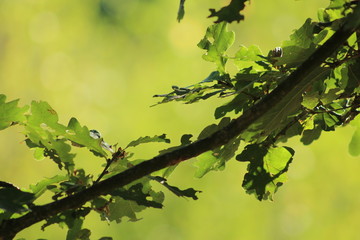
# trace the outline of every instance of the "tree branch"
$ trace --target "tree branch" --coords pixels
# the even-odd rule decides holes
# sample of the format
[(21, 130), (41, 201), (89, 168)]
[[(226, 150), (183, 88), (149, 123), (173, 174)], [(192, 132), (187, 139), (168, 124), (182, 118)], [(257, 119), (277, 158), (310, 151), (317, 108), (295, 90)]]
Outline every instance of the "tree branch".
[[(232, 121), (229, 125), (206, 138), (170, 152), (155, 157), (147, 161), (141, 163), (116, 175), (98, 183), (80, 192), (57, 201), (45, 205), (33, 207), (32, 211), (21, 217), (14, 219), (4, 220), (0, 226), (0, 240), (12, 239), (20, 231), (38, 222), (53, 216), (69, 209), (75, 209), (80, 207), (88, 201), (93, 199), (101, 195), (105, 195), (117, 188), (123, 187), (133, 181), (141, 178), (161, 169), (168, 167), (197, 156), (205, 152), (223, 145), (240, 134), (277, 104), (301, 83), (308, 85), (312, 83), (312, 79), (306, 78), (341, 46), (360, 26), (360, 4), (358, 4), (353, 13), (347, 17), (342, 27), (333, 34), (333, 36), (320, 47), (282, 83), (268, 95), (257, 104), (245, 112), (238, 118)], [(303, 80), (308, 80), (307, 84)]]

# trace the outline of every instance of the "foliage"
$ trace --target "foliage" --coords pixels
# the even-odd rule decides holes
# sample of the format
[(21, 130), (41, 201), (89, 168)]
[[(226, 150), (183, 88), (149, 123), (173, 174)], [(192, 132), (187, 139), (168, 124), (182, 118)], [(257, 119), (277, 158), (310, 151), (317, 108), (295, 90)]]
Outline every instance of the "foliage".
[[(288, 147), (277, 147), (289, 138), (297, 135), (301, 135), (301, 141), (305, 144), (309, 144), (318, 138), (322, 131), (333, 131), (336, 127), (346, 125), (358, 114), (359, 100), (359, 70), (360, 58), (358, 35), (353, 34), (337, 53), (330, 57), (319, 67), (304, 80), (305, 84), (300, 84), (268, 112), (254, 123), (238, 137), (223, 147), (232, 146), (230, 158), (238, 148), (240, 141), (244, 144), (248, 144), (243, 152), (238, 155), (237, 159), (241, 161), (251, 161), (243, 185), (247, 192), (255, 195), (259, 200), (271, 198), (278, 188), (283, 182), (294, 151)], [(241, 46), (234, 56), (228, 56), (227, 51), (234, 42), (234, 33), (227, 30), (227, 24), (223, 22), (210, 26), (198, 46), (206, 51), (203, 57), (206, 61), (215, 63), (217, 69), (201, 82), (187, 87), (173, 87), (174, 91), (167, 94), (154, 95), (163, 99), (159, 104), (174, 101), (179, 101), (189, 104), (217, 96), (222, 98), (227, 97), (233, 97), (228, 103), (216, 108), (214, 113), (215, 119), (221, 119), (219, 125), (225, 125), (231, 121), (227, 116), (231, 113), (241, 114), (250, 109), (275, 89), (290, 75), (321, 45), (338, 29), (338, 21), (342, 21), (351, 6), (344, 1), (340, 3), (331, 2), (329, 7), (319, 12), (319, 23), (308, 18), (303, 25), (292, 33), (289, 40), (283, 42), (282, 46), (277, 48), (264, 55), (258, 46)], [(199, 156), (195, 164), (198, 168), (196, 176), (201, 177), (211, 170), (223, 169), (226, 161), (222, 160), (221, 154), (213, 152), (208, 152)], [(349, 147), (351, 154), (358, 155), (358, 131), (356, 131)], [(231, 60), (239, 71), (232, 76), (226, 70), (226, 65)], [(273, 172), (267, 167), (269, 163), (283, 165), (277, 172)], [(276, 156), (275, 149), (287, 150), (288, 154)], [(212, 127), (208, 126), (204, 131)], [(273, 160), (264, 161), (269, 158)]]
[[(319, 137), (323, 131), (334, 131), (336, 127), (352, 124), (359, 127), (360, 120), (356, 118), (360, 104), (360, 69), (359, 33), (354, 33), (340, 48), (296, 86), (246, 129), (226, 143), (205, 152), (198, 152), (194, 165), (198, 168), (194, 176), (201, 178), (211, 171), (223, 170), (227, 162), (236, 156), (236, 160), (248, 163), (242, 186), (248, 194), (253, 194), (258, 200), (273, 199), (274, 194), (285, 182), (295, 151), (282, 143), (294, 136), (301, 136), (301, 141), (305, 144), (310, 144)], [(319, 22), (309, 19), (280, 46), (264, 55), (258, 46), (240, 46), (232, 57), (228, 52), (234, 42), (235, 34), (228, 30), (227, 22), (240, 21), (245, 17), (239, 12), (244, 9), (246, 0), (232, 0), (229, 5), (217, 11), (212, 8), (210, 17), (217, 17), (215, 24), (209, 27), (197, 46), (205, 51), (203, 59), (215, 64), (215, 69), (204, 80), (187, 87), (173, 86), (171, 93), (154, 95), (163, 99), (158, 104), (177, 101), (189, 104), (214, 97), (231, 98), (227, 104), (217, 107), (214, 111), (214, 117), (220, 122), (204, 127), (194, 143), (190, 139), (192, 135), (183, 135), (180, 146), (175, 146), (162, 150), (159, 155), (165, 158), (170, 153), (180, 153), (185, 148), (212, 138), (235, 122), (231, 117), (235, 114), (243, 116), (275, 90), (339, 29), (356, 4), (342, 0), (331, 1), (329, 7), (319, 11)], [(22, 126), (27, 146), (34, 151), (34, 159), (50, 158), (59, 168), (59, 174), (31, 185), (29, 189), (20, 189), (9, 183), (0, 182), (0, 219), (5, 230), (8, 223), (36, 211), (39, 198), (49, 193), (56, 204), (73, 196), (77, 196), (87, 190), (96, 188), (100, 184), (136, 167), (156, 162), (157, 157), (147, 161), (136, 158), (129, 148), (150, 143), (170, 143), (165, 134), (141, 137), (128, 143), (124, 148), (107, 144), (100, 134), (94, 136), (86, 126), (82, 126), (76, 118), (71, 118), (67, 126), (60, 123), (56, 111), (45, 101), (34, 101), (29, 105), (18, 107), (18, 100), (6, 102), (6, 95), (0, 95), (0, 130), (16, 125)], [(190, 188), (183, 190), (168, 183), (168, 178), (179, 162), (189, 158), (185, 156), (179, 156), (179, 161), (161, 163), (160, 171), (151, 171), (143, 177), (132, 179), (128, 184), (113, 189), (105, 194), (98, 194), (80, 207), (69, 207), (46, 218), (42, 228), (55, 224), (69, 228), (67, 239), (88, 239), (92, 231), (82, 228), (84, 218), (92, 211), (98, 213), (103, 221), (120, 223), (125, 218), (131, 221), (138, 221), (137, 213), (147, 208), (162, 208), (165, 194), (152, 188), (154, 184), (158, 184), (177, 196), (195, 199), (200, 191)], [(103, 160), (100, 174), (95, 177), (76, 165), (74, 148), (88, 149), (95, 157)], [(353, 155), (359, 155), (360, 132), (358, 128), (349, 145), (349, 152)], [(178, 12), (178, 22), (184, 17), (184, 7), (185, 1), (181, 0)], [(238, 69), (235, 74), (226, 71), (230, 61)], [(244, 146), (241, 152), (240, 145)]]
[[(61, 171), (65, 169), (65, 173), (60, 173), (51, 178), (43, 180), (31, 186), (29, 190), (21, 190), (10, 184), (2, 182), (0, 190), (1, 194), (0, 201), (0, 206), (3, 211), (0, 215), (0, 221), (31, 211), (38, 199), (47, 192), (52, 193), (52, 200), (58, 200), (81, 191), (90, 186), (95, 184), (104, 178), (108, 178), (142, 161), (134, 158), (134, 154), (119, 148), (108, 157), (109, 153), (104, 150), (103, 137), (97, 138), (92, 137), (87, 126), (82, 126), (75, 118), (71, 118), (67, 126), (58, 123), (58, 116), (55, 110), (50, 107), (48, 103), (42, 101), (38, 102), (33, 101), (30, 106), (17, 107), (18, 99), (7, 103), (4, 95), (0, 95), (1, 103), (1, 127), (6, 128), (17, 124), (23, 126), (27, 146), (34, 150), (34, 159), (49, 158), (55, 162)], [(191, 188), (183, 190), (168, 184), (165, 178), (158, 176), (149, 176), (138, 180), (122, 188), (116, 189), (107, 196), (94, 199), (88, 206), (75, 210), (69, 210), (48, 219), (41, 229), (56, 223), (62, 226), (66, 225), (69, 229), (68, 236), (77, 236), (68, 239), (88, 239), (79, 237), (84, 235), (88, 236), (91, 232), (81, 228), (84, 217), (92, 211), (98, 212), (103, 220), (120, 222), (125, 217), (132, 221), (138, 220), (136, 213), (148, 207), (161, 208), (164, 197), (163, 193), (152, 190), (152, 182), (157, 182), (176, 195), (196, 199), (197, 191)], [(71, 152), (73, 147), (85, 148), (92, 152), (94, 156), (105, 160), (104, 171), (95, 179), (93, 175), (86, 174), (84, 169), (76, 167), (74, 160), (76, 154)], [(157, 142), (171, 143), (165, 134), (153, 137), (147, 136), (130, 142), (125, 149), (143, 144)]]

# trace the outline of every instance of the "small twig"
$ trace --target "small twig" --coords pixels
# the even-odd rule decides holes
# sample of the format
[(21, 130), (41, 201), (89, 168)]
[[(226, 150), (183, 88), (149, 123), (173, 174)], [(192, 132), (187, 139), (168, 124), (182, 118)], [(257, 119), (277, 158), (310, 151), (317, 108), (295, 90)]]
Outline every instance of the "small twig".
[(113, 162), (112, 159), (106, 159), (107, 161), (106, 165), (104, 169), (97, 179), (98, 180), (94, 181), (94, 184), (98, 183), (102, 178), (104, 175), (108, 173), (108, 171), (107, 171), (110, 166)]
[(122, 148), (118, 148), (117, 152), (116, 152), (112, 154), (112, 158), (106, 159), (107, 161), (106, 165), (104, 169), (97, 179), (98, 180), (94, 181), (94, 184), (98, 183), (108, 172), (108, 170), (112, 163), (113, 163), (119, 160), (119, 159), (123, 159), (127, 154)]

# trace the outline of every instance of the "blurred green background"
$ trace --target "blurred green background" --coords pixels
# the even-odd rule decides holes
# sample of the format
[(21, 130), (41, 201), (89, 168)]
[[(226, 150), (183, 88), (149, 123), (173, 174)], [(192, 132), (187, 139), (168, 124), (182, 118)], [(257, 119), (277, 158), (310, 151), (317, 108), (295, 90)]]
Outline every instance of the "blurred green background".
[[(219, 8), (229, 1), (187, 0), (185, 18), (180, 24), (175, 20), (179, 0), (83, 0), (75, 1), (53, 0), (0, 0), (0, 80), (1, 92), (7, 95), (9, 100), (21, 98), (21, 105), (29, 104), (31, 100), (46, 100), (58, 113), (63, 124), (75, 116), (82, 124), (99, 130), (107, 142), (121, 146), (141, 136), (167, 133), (176, 145), (181, 135), (188, 132), (196, 135), (206, 126), (214, 122), (213, 115), (214, 108), (229, 100), (215, 99), (190, 105), (172, 103), (150, 108), (159, 99), (153, 99), (151, 95), (170, 92), (172, 85), (186, 86), (204, 79), (215, 67), (201, 59), (202, 51), (195, 46), (213, 20), (207, 18), (209, 8)], [(259, 202), (252, 196), (246, 195), (241, 186), (246, 164), (230, 161), (225, 171), (210, 173), (202, 179), (195, 179), (193, 175), (195, 170), (191, 161), (181, 164), (171, 177), (169, 182), (181, 188), (193, 187), (203, 191), (196, 202), (178, 198), (167, 192), (163, 210), (148, 209), (137, 216), (144, 219), (135, 223), (125, 220), (121, 224), (100, 222), (96, 213), (86, 220), (85, 226), (93, 231), (91, 240), (110, 235), (115, 239), (191, 239), (257, 239), (360, 239), (358, 231), (360, 216), (360, 196), (359, 159), (350, 157), (347, 151), (347, 145), (354, 129), (350, 126), (333, 133), (323, 134), (321, 139), (310, 146), (304, 146), (295, 138), (288, 144), (297, 151), (289, 172), (289, 180), (276, 195), (274, 202)], [(288, 38), (289, 34), (309, 17), (316, 18), (317, 9), (328, 5), (326, 0), (279, 1), (253, 0), (245, 12), (246, 21), (239, 24), (233, 24), (229, 27), (237, 33), (235, 46), (256, 44), (266, 53)], [(57, 174), (58, 168), (49, 160), (35, 161), (24, 143), (20, 128), (14, 127), (1, 132), (0, 139), (0, 179), (24, 188), (44, 178)], [(48, 227), (44, 233), (40, 229), (40, 223), (22, 232), (16, 237), (58, 239), (65, 239), (66, 231), (56, 226)], [(98, 174), (101, 161), (82, 151), (78, 151), (77, 164), (93, 174)], [(136, 150), (136, 156), (146, 159), (155, 155), (159, 149), (167, 147), (161, 144), (150, 144)]]

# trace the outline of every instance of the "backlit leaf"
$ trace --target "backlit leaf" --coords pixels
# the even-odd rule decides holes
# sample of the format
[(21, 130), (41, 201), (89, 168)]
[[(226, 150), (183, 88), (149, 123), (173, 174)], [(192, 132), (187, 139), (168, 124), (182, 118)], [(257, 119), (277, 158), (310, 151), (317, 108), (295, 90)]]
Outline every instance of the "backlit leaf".
[(353, 156), (359, 156), (360, 154), (360, 118), (358, 117), (353, 121), (352, 121), (351, 125), (357, 128), (356, 129), (354, 132), (350, 142), (348, 148), (349, 153)]
[(234, 32), (227, 30), (227, 23), (218, 23), (220, 24), (215, 24), (209, 27), (208, 28), (204, 37), (198, 44), (199, 48), (206, 50), (206, 52), (202, 57), (207, 61), (214, 62), (217, 66), (220, 73), (225, 74), (225, 65), (227, 61), (227, 57), (224, 55), (227, 49), (233, 44), (234, 40)]
[(101, 145), (102, 138), (96, 139), (92, 138), (89, 133), (89, 129), (85, 126), (81, 126), (77, 119), (75, 118), (71, 118), (69, 122), (66, 131), (66, 135), (65, 133), (66, 138), (77, 144), (87, 147), (90, 151), (93, 151), (102, 156), (106, 158), (107, 154), (103, 149)]
[(68, 179), (68, 176), (58, 175), (56, 175), (56, 176), (42, 180), (39, 182), (33, 185), (30, 185), (30, 189), (36, 198), (40, 197), (47, 189), (48, 186), (50, 185), (64, 181)]
[(26, 106), (22, 107), (18, 107), (18, 104), (19, 100), (14, 100), (9, 102), (5, 102), (6, 100), (6, 96), (2, 94), (0, 94), (0, 130), (2, 130), (12, 125), (13, 123), (22, 122), (26, 119), (24, 114), (28, 109), (30, 107)]
[(134, 147), (141, 144), (153, 142), (161, 142), (170, 143), (170, 139), (166, 138), (166, 134), (161, 134), (163, 135), (158, 135), (151, 137), (150, 136), (142, 137), (138, 138), (138, 139), (131, 142), (126, 146), (126, 148), (130, 147)]
[[(245, 153), (238, 155), (237, 159), (240, 161), (250, 161), (247, 170), (249, 171), (244, 175), (243, 186), (248, 194), (254, 194), (258, 200), (264, 200), (268, 199), (272, 200), (274, 194), (283, 183), (287, 180), (286, 173), (291, 162), (294, 151), (287, 147), (272, 147), (267, 150), (261, 146), (255, 145), (251, 145), (245, 149)], [(257, 152), (252, 151), (255, 149), (261, 149)]]

